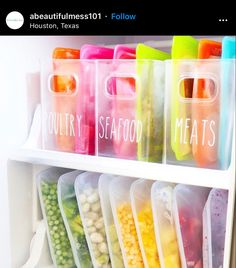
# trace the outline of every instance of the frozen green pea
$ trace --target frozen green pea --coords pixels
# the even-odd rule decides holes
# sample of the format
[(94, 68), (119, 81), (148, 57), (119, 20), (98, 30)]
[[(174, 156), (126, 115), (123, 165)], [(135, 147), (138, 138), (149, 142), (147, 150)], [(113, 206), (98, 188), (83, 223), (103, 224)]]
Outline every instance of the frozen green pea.
[(60, 210), (57, 198), (57, 182), (41, 182), (41, 192), (48, 223), (49, 231), (51, 242), (53, 249), (56, 262), (58, 268), (72, 268), (76, 267), (75, 265), (73, 256), (70, 244), (60, 211)]

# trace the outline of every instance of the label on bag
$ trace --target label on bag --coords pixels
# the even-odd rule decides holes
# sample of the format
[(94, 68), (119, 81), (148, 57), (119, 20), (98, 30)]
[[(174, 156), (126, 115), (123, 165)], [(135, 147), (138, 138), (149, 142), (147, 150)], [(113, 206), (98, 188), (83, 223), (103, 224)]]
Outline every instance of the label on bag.
[(142, 123), (140, 120), (120, 118), (116, 118), (100, 116), (98, 122), (98, 135), (100, 139), (113, 140), (117, 141), (121, 140), (133, 143), (137, 143), (141, 141), (142, 135)]
[(81, 125), (82, 115), (80, 115), (76, 114), (76, 115), (68, 113), (49, 112), (47, 116), (47, 125), (49, 134), (52, 135), (68, 136), (72, 137), (76, 135), (80, 136), (81, 130)]
[[(186, 144), (195, 144), (197, 145), (213, 147), (215, 145), (216, 137), (216, 123), (214, 120), (202, 119), (201, 121), (195, 120), (190, 119), (192, 118), (176, 118), (175, 123), (175, 132), (174, 139), (175, 143)], [(198, 129), (202, 129), (201, 133), (199, 133)], [(190, 134), (188, 135), (189, 130)]]

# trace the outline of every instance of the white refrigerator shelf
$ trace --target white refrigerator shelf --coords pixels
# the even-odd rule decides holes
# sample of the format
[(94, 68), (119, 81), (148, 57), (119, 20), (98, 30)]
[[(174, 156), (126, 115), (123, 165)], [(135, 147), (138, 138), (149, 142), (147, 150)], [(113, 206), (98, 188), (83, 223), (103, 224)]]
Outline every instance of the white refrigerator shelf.
[(183, 166), (164, 164), (146, 162), (113, 158), (83, 155), (68, 153), (35, 149), (32, 150), (28, 149), (20, 149), (15, 151), (10, 155), (10, 159), (29, 163), (62, 167), (97, 172), (134, 177), (148, 179), (179, 183), (208, 187), (220, 188), (230, 190), (235, 177), (235, 164), (233, 158), (231, 165), (228, 170), (223, 170), (207, 169)]

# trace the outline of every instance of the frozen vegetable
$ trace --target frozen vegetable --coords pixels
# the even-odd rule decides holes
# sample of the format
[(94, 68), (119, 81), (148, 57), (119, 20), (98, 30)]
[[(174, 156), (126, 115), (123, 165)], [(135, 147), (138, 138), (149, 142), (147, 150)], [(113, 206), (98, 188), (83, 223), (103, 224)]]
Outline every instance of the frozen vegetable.
[(80, 208), (82, 209), (83, 216), (91, 246), (96, 263), (96, 267), (100, 268), (107, 268), (111, 267), (109, 254), (105, 231), (105, 228), (100, 204), (100, 200), (98, 190), (94, 188), (89, 186), (82, 190), (79, 195)]
[(140, 210), (138, 214), (138, 218), (139, 228), (143, 245), (145, 253), (149, 268), (159, 268), (160, 266), (155, 237), (154, 226), (153, 218), (152, 209), (150, 202), (147, 202), (144, 206), (142, 210)]
[(190, 268), (201, 268), (203, 264), (203, 213), (204, 207), (206, 203), (210, 189), (205, 187), (178, 184), (175, 188), (174, 193), (174, 211), (176, 227), (180, 252), (182, 263), (185, 267)]
[(105, 228), (106, 233), (107, 237), (108, 246), (112, 268), (124, 268), (124, 266), (120, 245), (118, 240), (118, 236), (112, 212), (111, 202), (109, 194), (109, 190), (111, 182), (116, 176), (115, 175), (107, 174), (102, 174), (99, 178), (98, 187), (101, 205), (103, 216)]
[(62, 205), (72, 233), (75, 242), (78, 258), (79, 256), (80, 267), (83, 268), (88, 268), (92, 267), (92, 262), (90, 256), (88, 247), (83, 227), (77, 204), (76, 197), (72, 196), (73, 197), (63, 200)]
[(117, 209), (117, 215), (119, 223), (121, 230), (121, 234), (124, 247), (125, 255), (126, 253), (127, 263), (129, 268), (143, 268), (144, 266), (142, 257), (139, 245), (137, 234), (130, 204), (126, 202), (124, 202), (124, 203), (118, 206)]
[(160, 238), (160, 245), (162, 249), (163, 259), (164, 264), (166, 268), (170, 268), (174, 267), (179, 268), (181, 267), (178, 244), (174, 222), (172, 207), (173, 195), (173, 190), (175, 185), (168, 183), (163, 183), (157, 182), (156, 187), (155, 201), (154, 202), (156, 207), (155, 209), (157, 214), (159, 230), (158, 230)]
[(57, 181), (45, 181), (41, 180), (41, 190), (43, 202), (47, 219), (51, 244), (56, 262), (58, 268), (72, 268), (76, 267), (75, 264), (69, 239), (68, 238), (64, 223), (61, 215), (57, 197)]
[(120, 268), (124, 267), (122, 256), (122, 255), (118, 239), (117, 234), (116, 228), (114, 224), (113, 224), (109, 226), (109, 233), (111, 241), (112, 252), (114, 265), (114, 268)]

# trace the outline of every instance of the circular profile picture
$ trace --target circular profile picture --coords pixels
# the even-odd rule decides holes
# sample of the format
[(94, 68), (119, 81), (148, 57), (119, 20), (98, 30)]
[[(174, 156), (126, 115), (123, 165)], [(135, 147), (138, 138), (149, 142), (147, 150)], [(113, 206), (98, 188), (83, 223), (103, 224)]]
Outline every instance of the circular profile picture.
[(24, 22), (24, 18), (22, 14), (20, 12), (16, 11), (13, 11), (9, 13), (6, 18), (6, 23), (8, 27), (15, 30), (21, 28)]

